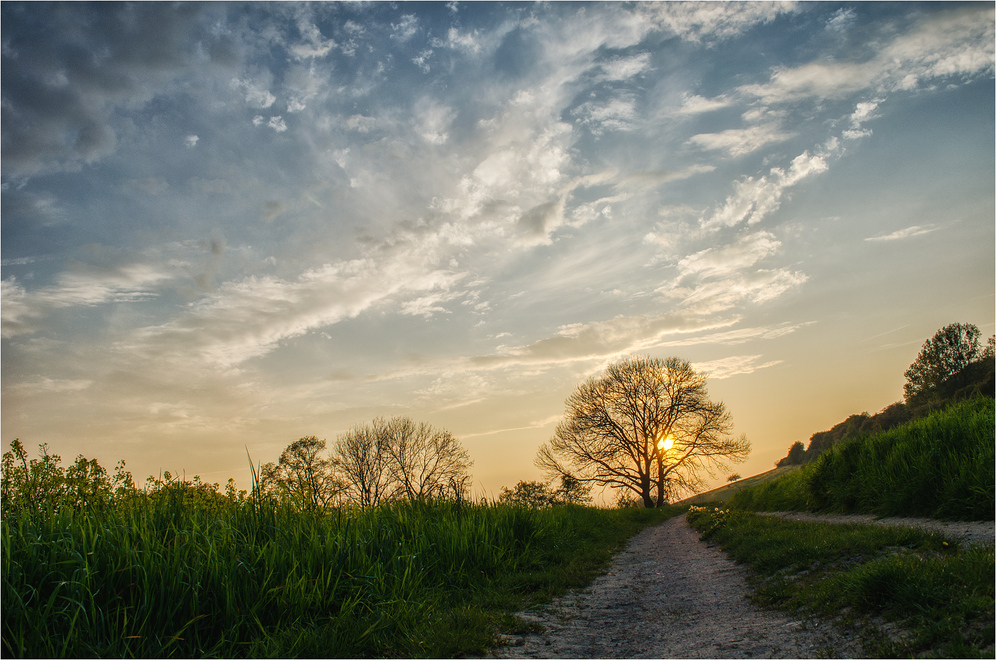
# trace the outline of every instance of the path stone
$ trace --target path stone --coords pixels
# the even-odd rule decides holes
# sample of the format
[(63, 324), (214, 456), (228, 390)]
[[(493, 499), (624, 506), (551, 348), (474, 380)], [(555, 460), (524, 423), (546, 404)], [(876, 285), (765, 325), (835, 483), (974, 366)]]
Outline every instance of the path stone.
[(543, 612), (524, 613), (521, 617), (544, 626), (544, 633), (506, 637), (510, 645), (494, 650), (492, 658), (755, 658), (858, 657), (861, 647), (853, 637), (819, 621), (803, 622), (779, 612), (758, 608), (747, 597), (746, 569), (735, 564), (717, 548), (701, 541), (682, 515), (640, 532), (614, 560), (608, 572), (584, 589), (557, 600)]

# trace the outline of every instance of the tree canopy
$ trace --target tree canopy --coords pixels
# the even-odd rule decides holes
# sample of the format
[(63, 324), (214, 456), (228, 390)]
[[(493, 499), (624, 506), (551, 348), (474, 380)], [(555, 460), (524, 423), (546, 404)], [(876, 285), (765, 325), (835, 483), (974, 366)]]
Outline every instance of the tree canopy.
[(907, 406), (922, 405), (941, 395), (948, 395), (978, 379), (980, 374), (974, 373), (973, 365), (984, 367), (992, 365), (978, 363), (991, 362), (993, 358), (993, 338), (983, 350), (979, 343), (980, 333), (979, 328), (973, 324), (954, 323), (946, 326), (937, 331), (933, 337), (924, 343), (918, 356), (904, 374), (907, 380), (904, 386), (904, 395)]
[(688, 362), (674, 357), (666, 359), (635, 357), (608, 367), (603, 375), (594, 377), (581, 384), (567, 400), (564, 420), (558, 425), (552, 439), (540, 448), (535, 463), (550, 475), (571, 477), (579, 482), (624, 489), (637, 497), (648, 508), (664, 505), (680, 492), (693, 491), (702, 485), (702, 472), (714, 476), (714, 470), (745, 459), (751, 449), (746, 437), (731, 438), (732, 420), (723, 403), (710, 400), (705, 386), (706, 376), (693, 370)]

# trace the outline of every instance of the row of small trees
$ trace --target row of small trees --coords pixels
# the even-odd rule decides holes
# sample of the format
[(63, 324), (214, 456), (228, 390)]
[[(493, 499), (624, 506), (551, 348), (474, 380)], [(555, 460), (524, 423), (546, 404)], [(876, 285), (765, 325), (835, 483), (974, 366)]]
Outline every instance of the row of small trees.
[(991, 336), (983, 347), (980, 341), (981, 331), (973, 324), (952, 323), (938, 330), (933, 337), (925, 341), (918, 355), (905, 372), (904, 400), (893, 403), (874, 415), (863, 413), (852, 415), (828, 430), (815, 433), (811, 436), (808, 447), (797, 441), (791, 446), (787, 455), (775, 463), (776, 466), (799, 465), (813, 462), (824, 452), (839, 443), (852, 438), (872, 435), (925, 416), (953, 402), (978, 395), (994, 397), (994, 374), (996, 370), (996, 337)]
[(385, 500), (403, 499), (421, 501), (436, 498), (465, 496), (470, 478), (468, 472), (472, 462), (466, 449), (448, 432), (405, 417), (397, 417), (387, 420), (379, 417), (370, 424), (356, 427), (338, 437), (329, 455), (325, 455), (326, 441), (308, 435), (287, 446), (277, 462), (264, 463), (259, 470), (258, 486), (263, 492), (292, 500), (304, 508), (315, 509), (342, 503), (363, 507), (374, 506)]

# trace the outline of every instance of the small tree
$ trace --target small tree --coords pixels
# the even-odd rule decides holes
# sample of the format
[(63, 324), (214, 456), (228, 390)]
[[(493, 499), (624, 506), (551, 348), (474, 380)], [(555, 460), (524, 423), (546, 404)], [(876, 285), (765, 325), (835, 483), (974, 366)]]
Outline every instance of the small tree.
[(503, 504), (533, 508), (542, 508), (551, 505), (553, 500), (553, 495), (542, 481), (523, 481), (518, 482), (512, 489), (502, 486), (498, 501)]
[(637, 357), (608, 367), (604, 375), (592, 378), (577, 387), (566, 403), (565, 419), (557, 426), (554, 437), (539, 449), (536, 464), (553, 476), (569, 476), (585, 484), (596, 484), (629, 490), (649, 508), (664, 505), (680, 491), (693, 490), (701, 485), (701, 471), (709, 473), (728, 462), (745, 460), (751, 447), (745, 437), (728, 437), (733, 423), (723, 404), (709, 400), (705, 385), (705, 376), (693, 370), (687, 361), (672, 357), (666, 360)]
[(730, 475), (727, 479), (728, 483), (732, 483), (737, 481), (741, 479), (741, 475), (739, 473), (735, 473)]
[[(904, 374), (907, 380), (904, 386), (904, 396), (907, 405), (914, 406), (922, 404), (933, 398), (941, 386), (974, 363), (984, 359), (992, 359), (991, 339), (985, 350), (980, 349), (980, 330), (973, 324), (954, 323), (941, 328), (932, 338), (924, 343), (918, 356)], [(956, 390), (960, 383), (949, 383), (948, 389)]]
[(315, 436), (305, 436), (289, 445), (282, 453), (276, 464), (270, 463), (263, 465), (261, 471), (264, 490), (276, 490), (287, 495), (301, 506), (308, 509), (316, 509), (328, 506), (341, 491), (341, 487), (332, 470), (332, 461), (322, 456), (326, 446), (326, 440), (320, 440)]

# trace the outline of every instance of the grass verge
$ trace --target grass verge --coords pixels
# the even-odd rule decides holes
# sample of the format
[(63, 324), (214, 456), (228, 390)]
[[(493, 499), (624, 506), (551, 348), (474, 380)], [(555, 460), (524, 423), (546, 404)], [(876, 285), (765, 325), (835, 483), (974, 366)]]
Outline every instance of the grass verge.
[(920, 516), (959, 520), (991, 520), (996, 503), (996, 442), (994, 438), (994, 401), (984, 396), (956, 404), (927, 417), (872, 436), (847, 441), (828, 450), (812, 464), (772, 481), (737, 492), (729, 501), (734, 508), (749, 510), (802, 510), (869, 513), (881, 515)]
[(836, 619), (859, 630), (868, 654), (883, 657), (993, 657), (994, 632), (994, 556), (992, 546), (965, 548), (942, 536), (908, 528), (792, 522), (740, 511), (693, 507), (688, 514), (689, 523), (706, 538), (718, 544), (733, 560), (750, 566), (754, 590), (753, 598), (757, 603), (792, 611)]
[(684, 510), (605, 510), (568, 506), (537, 510), (464, 502), (394, 503), (367, 510), (300, 511), (275, 503), (248, 500), (207, 508), (169, 496), (153, 502), (146, 497), (100, 509), (68, 509), (2, 518), (2, 641), (4, 657), (442, 657), (481, 654), (499, 642), (501, 632), (516, 632), (515, 612), (590, 581), (633, 533)]

